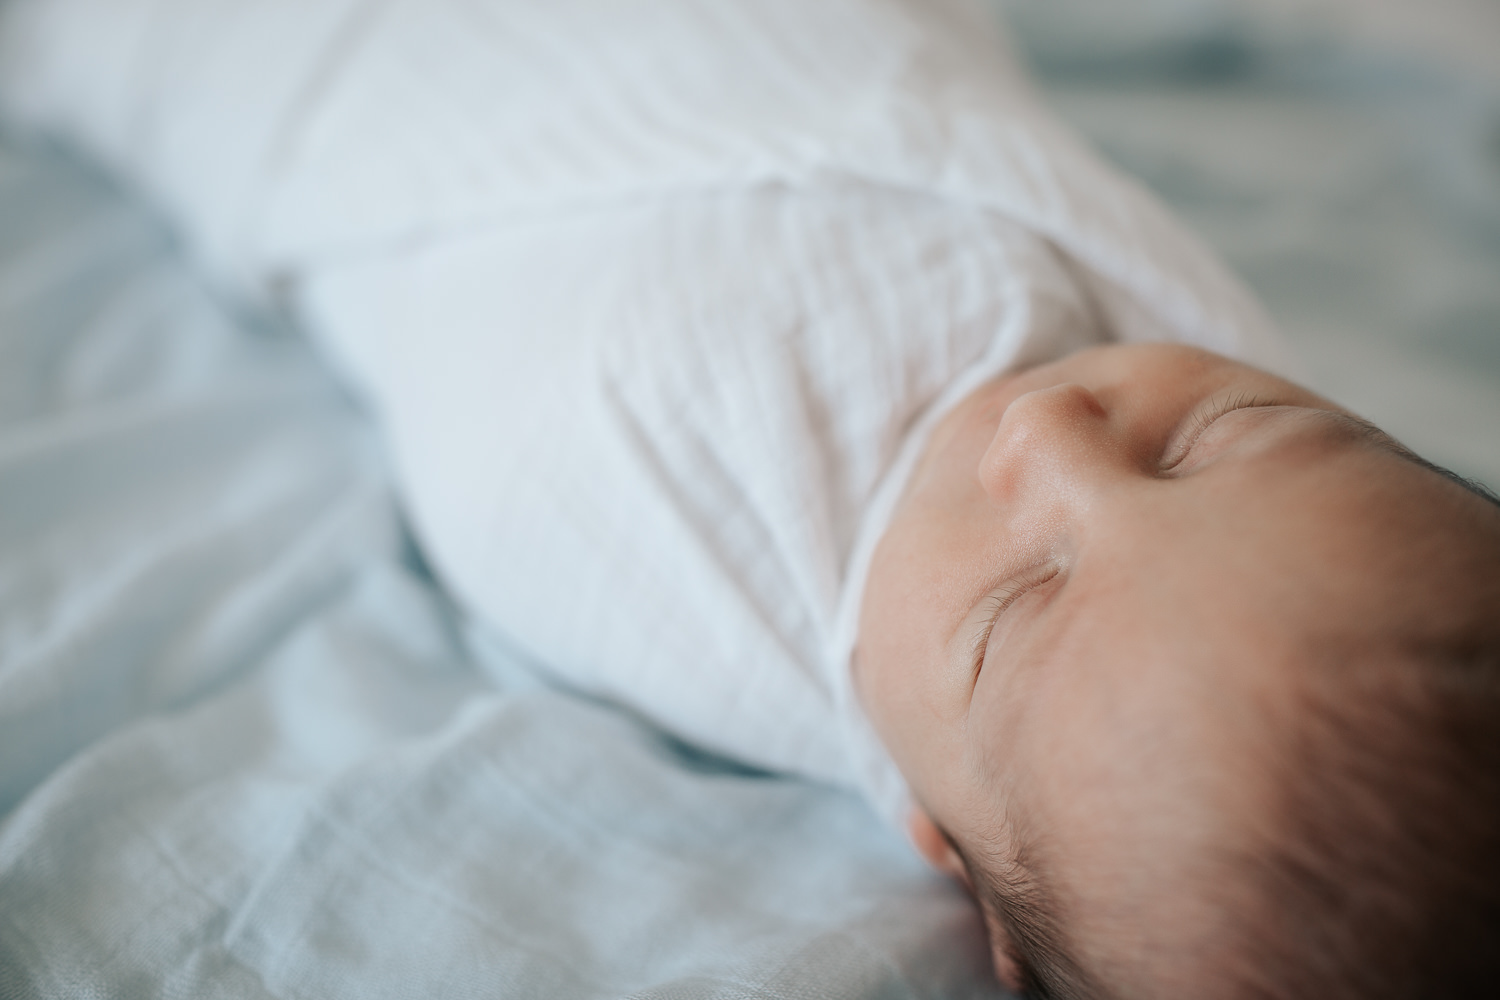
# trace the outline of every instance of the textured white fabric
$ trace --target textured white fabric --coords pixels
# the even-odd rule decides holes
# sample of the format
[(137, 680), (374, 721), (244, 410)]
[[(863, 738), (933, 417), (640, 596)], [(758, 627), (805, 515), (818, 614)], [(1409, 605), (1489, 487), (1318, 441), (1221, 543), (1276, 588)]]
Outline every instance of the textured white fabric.
[(861, 786), (889, 813), (900, 809), (902, 785), (852, 705), (847, 667), (866, 561), (928, 425), (980, 380), (1097, 339), (1179, 339), (1276, 366), (1280, 351), (1253, 302), (1140, 191), (1105, 169), (1039, 109), (980, 9), (939, 0), (467, 0), (16, 0), (6, 11), (0, 84), (15, 113), (64, 131), (117, 165), (170, 207), (194, 242), (226, 276), (288, 295), (380, 413), (393, 446), (410, 512), (436, 567), (464, 604), (573, 684), (631, 705), (683, 737), (764, 766)]

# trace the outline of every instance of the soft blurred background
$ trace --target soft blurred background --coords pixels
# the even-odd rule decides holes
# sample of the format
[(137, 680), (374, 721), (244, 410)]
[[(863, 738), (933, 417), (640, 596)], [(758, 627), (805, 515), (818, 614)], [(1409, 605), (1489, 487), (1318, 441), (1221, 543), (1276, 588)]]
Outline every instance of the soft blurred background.
[(1156, 191), (1256, 289), (1305, 362), (1305, 381), (1393, 433), (1423, 456), (1500, 487), (1500, 4), (1493, 0), (1080, 0), (992, 0), (1007, 19), (1053, 105), (1110, 159)]

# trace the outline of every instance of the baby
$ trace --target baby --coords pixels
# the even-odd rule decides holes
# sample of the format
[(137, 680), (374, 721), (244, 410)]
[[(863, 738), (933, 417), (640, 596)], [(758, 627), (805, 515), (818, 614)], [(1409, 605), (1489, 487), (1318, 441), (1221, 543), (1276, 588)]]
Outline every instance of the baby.
[(867, 587), (856, 668), (864, 702), (919, 800), (911, 836), (933, 863), (970, 883), (985, 909), (1001, 977), (1047, 996), (1233, 997), (1479, 997), (1495, 992), (1500, 922), (1500, 502), (1420, 460), (1377, 429), (1293, 384), (1211, 354), (1169, 346), (1096, 348), (983, 387), (938, 427), (878, 551)]
[(1493, 992), (1500, 899), (1499, 509), (1348, 414), (1270, 373), (1284, 355), (1253, 302), (1156, 204), (1094, 159), (1036, 103), (982, 9), (961, 0), (294, 0), (10, 0), (0, 24), (0, 93), (12, 114), (87, 146), (161, 201), (218, 280), (278, 299), (314, 334), (384, 427), (412, 526), (444, 583), (476, 623), (506, 635), (564, 683), (625, 705), (685, 739), (756, 765), (860, 791), (938, 867), (969, 882), (983, 906), (1003, 979), (1051, 996), (1455, 997)]

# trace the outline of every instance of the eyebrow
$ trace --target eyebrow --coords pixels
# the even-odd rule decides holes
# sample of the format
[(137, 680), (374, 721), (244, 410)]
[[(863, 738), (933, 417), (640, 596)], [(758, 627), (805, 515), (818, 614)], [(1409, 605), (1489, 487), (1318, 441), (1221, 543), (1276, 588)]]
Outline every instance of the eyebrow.
[(1011, 874), (997, 874), (991, 866), (975, 864), (970, 853), (950, 838), (950, 842), (959, 853), (990, 917), (1003, 922), (1013, 947), (1011, 956), (1018, 966), (1025, 996), (1034, 1000), (1086, 999), (1103, 996), (1065, 947), (1055, 898), (1023, 856), (1008, 859), (1004, 864)]
[[(1343, 411), (1308, 407), (1352, 430), (1358, 438), (1398, 458), (1443, 478), (1500, 509), (1500, 495), (1486, 484), (1425, 459), (1375, 424), (1365, 419)], [(1253, 402), (1246, 407), (1237, 403), (1225, 406), (1222, 415), (1242, 409), (1275, 407), (1282, 404)], [(1199, 427), (1199, 433), (1218, 418), (1212, 416)]]
[(1353, 415), (1336, 411), (1327, 411), (1341, 421), (1353, 427), (1367, 440), (1397, 457), (1438, 475), (1486, 501), (1500, 508), (1500, 496), (1484, 483), (1427, 460), (1369, 421)]

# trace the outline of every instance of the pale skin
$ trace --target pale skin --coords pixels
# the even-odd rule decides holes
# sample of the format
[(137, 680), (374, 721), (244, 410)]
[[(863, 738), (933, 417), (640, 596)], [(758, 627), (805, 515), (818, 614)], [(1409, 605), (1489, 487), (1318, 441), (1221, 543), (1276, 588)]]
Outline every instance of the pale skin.
[[(1393, 442), (1324, 399), (1284, 380), (1205, 352), (1165, 345), (1103, 347), (988, 384), (960, 405), (936, 430), (871, 566), (855, 660), (856, 684), (871, 719), (913, 789), (912, 840), (934, 865), (968, 882), (970, 865), (998, 868), (1017, 858), (1050, 889), (1062, 942), (1078, 964), (1125, 995), (1208, 996), (1234, 945), (1228, 925), (1256, 903), (1253, 889), (1227, 876), (1226, 860), (1277, 834), (1272, 821), (1280, 742), (1311, 647), (1331, 643), (1376, 648), (1382, 634), (1440, 624), (1440, 580), (1466, 570), (1450, 538), (1455, 520), (1480, 520), (1485, 502), (1404, 456)], [(1025, 979), (1026, 949), (1003, 914), (986, 906), (997, 972), (1013, 987)]]

